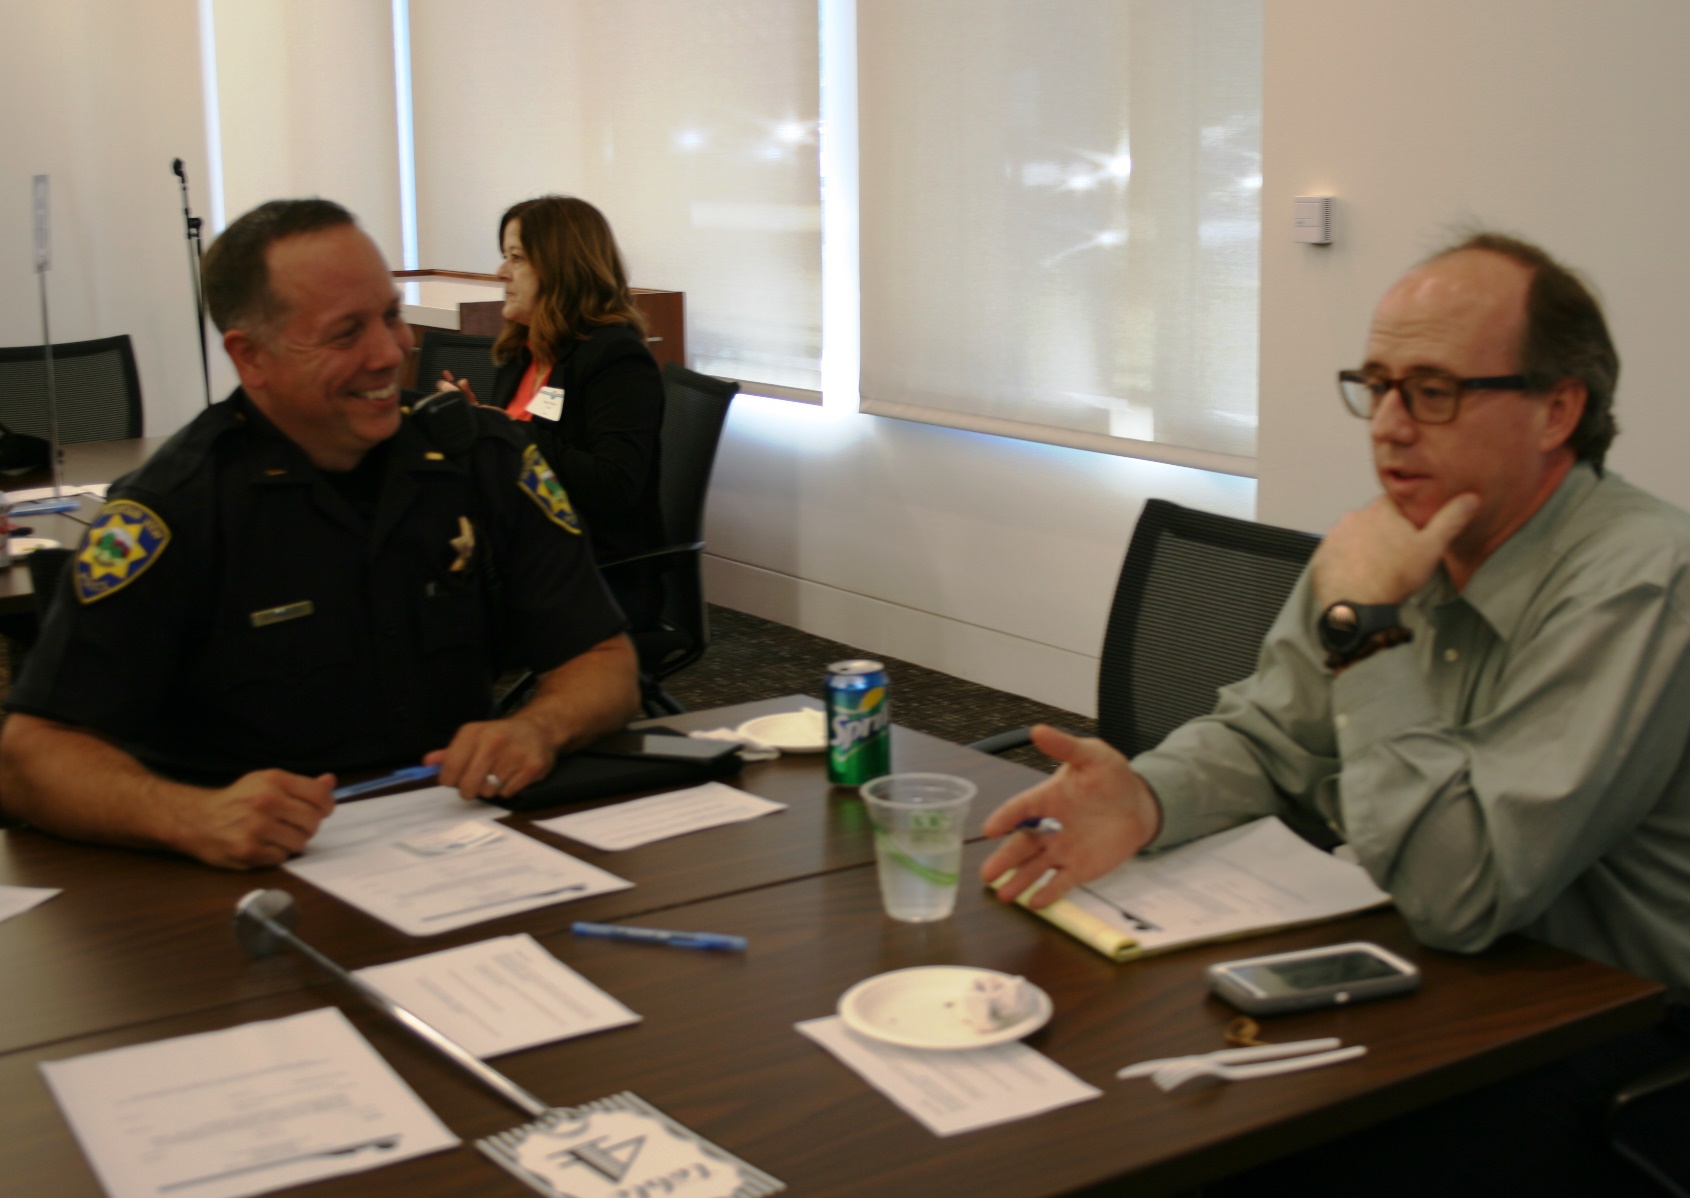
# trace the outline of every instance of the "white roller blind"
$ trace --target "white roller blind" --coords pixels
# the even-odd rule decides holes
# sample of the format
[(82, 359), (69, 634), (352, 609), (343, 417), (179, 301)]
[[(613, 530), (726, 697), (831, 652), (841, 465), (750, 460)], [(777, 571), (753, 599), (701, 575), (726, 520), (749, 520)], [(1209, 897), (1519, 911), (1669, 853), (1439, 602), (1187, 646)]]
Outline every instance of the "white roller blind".
[(861, 388), (865, 410), (1248, 474), (1254, 457), (1260, 173), (1261, 0), (858, 0), (862, 342)]
[(411, 0), (421, 258), (425, 266), (487, 270), (496, 262), (493, 224), (509, 203), (550, 190), (579, 196), (603, 209), (615, 230), (635, 285), (686, 292), (689, 364), (706, 372), (801, 388), (818, 389), (821, 342), (821, 229), (817, 140), (819, 48), (814, 0)]

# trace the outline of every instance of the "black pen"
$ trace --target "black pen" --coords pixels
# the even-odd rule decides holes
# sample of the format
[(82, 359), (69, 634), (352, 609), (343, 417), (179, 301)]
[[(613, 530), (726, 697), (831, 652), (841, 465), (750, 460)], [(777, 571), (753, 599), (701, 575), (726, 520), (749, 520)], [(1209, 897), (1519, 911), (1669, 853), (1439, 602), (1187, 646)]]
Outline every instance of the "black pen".
[(1033, 817), (1019, 822), (1012, 831), (1027, 831), (1042, 834), (1056, 834), (1064, 831), (1064, 825), (1057, 819), (1050, 817)]

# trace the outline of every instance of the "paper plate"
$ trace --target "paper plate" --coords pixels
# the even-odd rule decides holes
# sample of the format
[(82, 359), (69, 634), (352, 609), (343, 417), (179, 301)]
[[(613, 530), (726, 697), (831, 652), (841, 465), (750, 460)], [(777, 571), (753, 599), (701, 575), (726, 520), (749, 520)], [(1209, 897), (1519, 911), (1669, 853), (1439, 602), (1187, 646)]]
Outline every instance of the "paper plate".
[(43, 537), (30, 537), (12, 536), (11, 541), (11, 548), (14, 559), (20, 559), (40, 549), (56, 549), (61, 548), (61, 543), (54, 539)]
[(851, 1029), (874, 1039), (905, 1047), (941, 1050), (967, 1050), (1020, 1040), (1046, 1024), (1054, 1007), (1047, 993), (1030, 982), (1024, 982), (1030, 1001), (1030, 1012), (1020, 1021), (982, 1033), (964, 1021), (962, 996), (973, 979), (981, 976), (1010, 977), (997, 971), (965, 966), (925, 966), (894, 971), (867, 979), (850, 988), (839, 1000), (838, 1013)]
[(824, 713), (814, 708), (800, 711), (777, 713), (749, 720), (738, 727), (737, 732), (789, 753), (809, 753), (826, 751), (827, 745), (826, 719)]

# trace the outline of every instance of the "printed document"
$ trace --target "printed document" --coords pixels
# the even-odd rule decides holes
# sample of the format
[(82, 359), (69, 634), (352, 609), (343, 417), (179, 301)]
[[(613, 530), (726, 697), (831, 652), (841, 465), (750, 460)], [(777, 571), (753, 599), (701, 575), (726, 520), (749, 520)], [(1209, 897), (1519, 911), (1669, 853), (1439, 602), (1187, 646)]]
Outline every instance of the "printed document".
[(1074, 904), (1136, 940), (1138, 955), (1329, 919), (1389, 903), (1389, 896), (1375, 885), (1364, 869), (1313, 847), (1273, 816), (1166, 851), (1137, 857), (1067, 896)]
[[(53, 486), (40, 487), (6, 491), (6, 497), (13, 504), (29, 502), (45, 499), (56, 498)], [(106, 495), (110, 484), (106, 483), (73, 485), (63, 485), (58, 497), (72, 497), (88, 495), (103, 499)]]
[(1035, 1050), (1019, 1042), (957, 1051), (937, 1051), (899, 1047), (871, 1039), (852, 1031), (839, 1016), (831, 1016), (797, 1024), (797, 1030), (824, 1048), (938, 1136), (949, 1136), (1036, 1115), (1100, 1096), (1100, 1092)]
[(25, 912), (62, 892), (59, 888), (36, 888), (0, 885), (0, 922)]
[(458, 1141), (336, 1008), (326, 1008), (301, 1015), (41, 1064), (45, 1078), (110, 1198), (234, 1198), (366, 1170), (456, 1146)]
[(466, 803), (450, 788), (439, 787), (388, 797), (341, 804), (325, 822), (305, 853), (285, 866), (291, 872), (410, 935), (428, 936), (538, 907), (632, 887), (632, 883), (493, 821), (507, 812), (485, 804)]
[(638, 1022), (642, 1018), (554, 957), (528, 934), (498, 938), (357, 971), (357, 975), (482, 1059), (546, 1043)]
[(539, 821), (535, 825), (605, 851), (618, 851), (704, 829), (752, 819), (786, 809), (786, 805), (755, 796), (722, 783), (712, 782), (695, 787)]

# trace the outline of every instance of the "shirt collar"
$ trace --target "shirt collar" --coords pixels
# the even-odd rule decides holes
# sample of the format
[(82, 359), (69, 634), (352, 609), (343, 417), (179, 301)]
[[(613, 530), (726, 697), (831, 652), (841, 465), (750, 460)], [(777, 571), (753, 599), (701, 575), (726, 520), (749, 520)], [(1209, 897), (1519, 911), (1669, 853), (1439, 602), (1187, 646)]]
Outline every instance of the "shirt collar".
[(1601, 482), (1590, 463), (1577, 462), (1549, 498), (1528, 521), (1487, 558), (1458, 596), (1443, 569), (1421, 594), (1431, 606), (1460, 597), (1488, 623), (1501, 640), (1511, 640), (1528, 603), (1565, 549), (1556, 543), (1567, 517), (1578, 508)]

